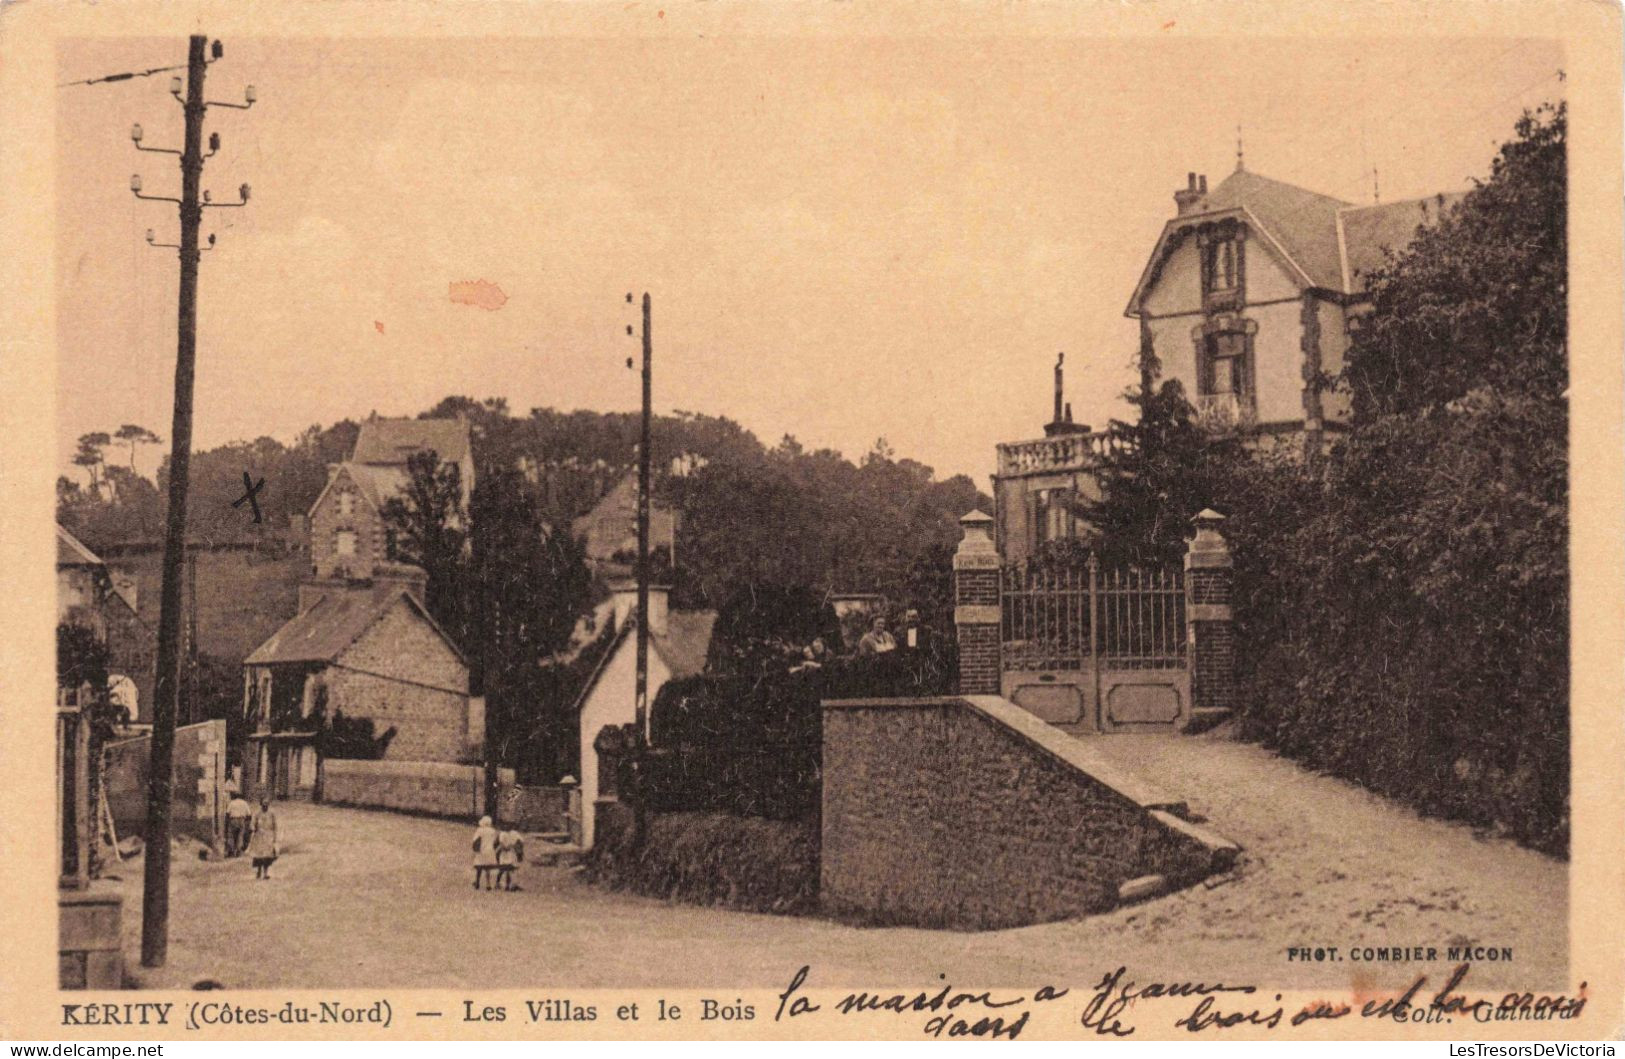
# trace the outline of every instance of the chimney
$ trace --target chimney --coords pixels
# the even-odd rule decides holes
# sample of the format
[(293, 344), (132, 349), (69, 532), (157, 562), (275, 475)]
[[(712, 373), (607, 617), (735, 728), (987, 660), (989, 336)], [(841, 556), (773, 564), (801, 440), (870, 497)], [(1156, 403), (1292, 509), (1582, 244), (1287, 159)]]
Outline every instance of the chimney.
[(1201, 202), (1206, 192), (1206, 180), (1205, 175), (1201, 177), (1199, 185), (1197, 173), (1192, 172), (1187, 174), (1187, 186), (1183, 189), (1174, 192), (1178, 216), (1184, 216), (1198, 211)]
[[(616, 625), (619, 629), (636, 612), (638, 591), (636, 581), (630, 578), (618, 580), (610, 585)], [(652, 635), (661, 636), (666, 633), (670, 586), (651, 584), (649, 588), (649, 630)]]
[(400, 584), (421, 604), (426, 604), (427, 586), (427, 572), (420, 567), (411, 564), (390, 562), (380, 562), (375, 565), (372, 576), (373, 582), (381, 584)]

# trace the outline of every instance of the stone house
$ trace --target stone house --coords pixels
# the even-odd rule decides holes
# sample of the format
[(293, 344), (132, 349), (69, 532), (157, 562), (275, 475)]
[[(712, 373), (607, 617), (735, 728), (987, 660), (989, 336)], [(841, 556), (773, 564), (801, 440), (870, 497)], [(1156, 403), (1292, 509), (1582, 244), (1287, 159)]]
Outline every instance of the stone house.
[(330, 467), (328, 482), (311, 507), (308, 517), (312, 582), (332, 583), (370, 579), (376, 569), (388, 561), (388, 534), (382, 512), (388, 500), (398, 495), (409, 481), (408, 461), (415, 453), (433, 451), (441, 463), (456, 469), (465, 513), (476, 481), (470, 430), (466, 420), (371, 419), (362, 423), (350, 460)]
[[(583, 849), (593, 846), (595, 803), (605, 785), (600, 782), (598, 755), (593, 743), (605, 726), (632, 724), (635, 719), (636, 655), (636, 583), (621, 581), (612, 586), (615, 627), (614, 638), (575, 703), (580, 747), (581, 843)], [(716, 619), (715, 611), (670, 611), (666, 587), (649, 587), (649, 641), (647, 693), (651, 707), (662, 687), (670, 680), (693, 676), (703, 671)]]
[(458, 648), (429, 616), (418, 595), (399, 582), (384, 582), (363, 590), (354, 588), (321, 595), (256, 649), (244, 662), (245, 713), (249, 726), (245, 787), (283, 797), (309, 797), (316, 784), (318, 763), (310, 719), (315, 712), (373, 721), (376, 736), (395, 729), (382, 756), (386, 760), (453, 762), (468, 760), (483, 742), (483, 715), (477, 703), (470, 700), (468, 668)]
[[(1139, 323), (1141, 360), (1154, 356), (1163, 378), (1180, 381), (1201, 422), (1212, 431), (1281, 438), (1312, 452), (1324, 444), (1325, 434), (1345, 429), (1351, 412), (1346, 394), (1330, 391), (1325, 381), (1342, 371), (1346, 351), (1368, 305), (1365, 283), (1389, 251), (1403, 251), (1420, 227), (1432, 225), (1463, 196), (1457, 193), (1382, 204), (1354, 204), (1250, 172), (1240, 166), (1210, 190), (1205, 175), (1187, 174), (1186, 186), (1175, 192), (1175, 215), (1164, 224), (1124, 312)], [(1105, 433), (1072, 424), (1061, 403), (1058, 366), (1056, 411), (1042, 439), (1000, 444), (994, 486), (1000, 551), (1009, 559), (1025, 559), (1047, 541), (1076, 536), (1082, 531), (1072, 501), (1095, 490), (1093, 468), (1109, 442)]]
[(150, 724), (156, 669), (156, 626), (144, 620), (137, 609), (137, 588), (133, 582), (112, 569), (63, 527), (57, 524), (57, 623), (77, 624), (92, 629), (108, 650), (109, 691), (114, 701), (128, 709), (131, 725)]

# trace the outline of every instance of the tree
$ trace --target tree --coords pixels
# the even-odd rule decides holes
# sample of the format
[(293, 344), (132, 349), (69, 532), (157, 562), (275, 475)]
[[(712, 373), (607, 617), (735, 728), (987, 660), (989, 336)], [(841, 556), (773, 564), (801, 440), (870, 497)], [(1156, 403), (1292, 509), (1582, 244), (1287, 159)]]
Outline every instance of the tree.
[(1175, 562), (1183, 552), (1191, 517), (1219, 501), (1222, 465), (1236, 454), (1240, 443), (1231, 437), (1213, 437), (1195, 423), (1195, 413), (1177, 380), (1158, 381), (1158, 367), (1153, 360), (1144, 367), (1141, 384), (1124, 395), (1138, 414), (1132, 422), (1114, 421), (1109, 426), (1110, 438), (1097, 473), (1101, 498), (1077, 502), (1077, 512), (1093, 527), (1093, 543), (1105, 562), (1149, 566)]
[(506, 468), (480, 479), (471, 504), (473, 566), (470, 653), (485, 695), (488, 742), (494, 761), (557, 779), (569, 756), (562, 749), (573, 737), (573, 720), (567, 712), (572, 703), (547, 694), (557, 683), (544, 672), (544, 664), (568, 646), (580, 615), (592, 606), (592, 586), (581, 545), (566, 531), (550, 530), (541, 517), (540, 505), (520, 473)]
[(129, 466), (131, 473), (135, 473), (135, 459), (137, 446), (144, 444), (158, 444), (162, 441), (159, 436), (147, 428), (133, 424), (123, 424), (112, 437), (125, 443), (128, 447), (130, 457)]
[(1499, 150), (1488, 181), (1480, 183), (1435, 226), (1421, 229), (1413, 242), (1368, 278), (1372, 310), (1350, 346), (1344, 378), (1352, 390), (1356, 414), (1363, 418), (1439, 405), (1484, 386), (1555, 399), (1567, 389), (1566, 265), (1567, 259), (1566, 103), (1526, 112), (1516, 125), (1516, 136)]
[(433, 451), (413, 453), (408, 460), (408, 479), (402, 492), (386, 501), (381, 513), (386, 525), (388, 558), (420, 567), (427, 575), (425, 604), (432, 617), (463, 647), (468, 641), (467, 523), (462, 504), (462, 488), (455, 464), (441, 464)]
[(100, 496), (100, 482), (99, 469), (104, 465), (105, 459), (104, 450), (111, 442), (111, 436), (105, 432), (92, 432), (80, 435), (72, 462), (77, 466), (85, 468), (89, 481), (89, 489), (94, 495)]

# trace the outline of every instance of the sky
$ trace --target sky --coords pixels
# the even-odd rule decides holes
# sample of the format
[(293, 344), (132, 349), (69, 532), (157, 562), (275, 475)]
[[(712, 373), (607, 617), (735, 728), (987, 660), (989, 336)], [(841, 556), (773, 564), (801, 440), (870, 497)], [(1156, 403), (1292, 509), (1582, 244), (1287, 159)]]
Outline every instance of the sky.
[[(251, 81), (260, 99), (251, 110), (210, 109), (206, 128), (223, 138), (203, 181), (224, 202), (247, 180), (254, 190), (247, 208), (205, 211), (218, 245), (202, 257), (195, 447), (267, 435), (281, 439), (349, 416), (417, 414), (448, 394), (506, 397), (511, 407), (635, 411), (639, 397), (627, 291), (653, 294), (656, 408), (731, 416), (771, 445), (784, 434), (858, 458), (883, 436), (898, 454), (987, 484), (997, 442), (1037, 437), (1049, 416), (1054, 355), (1065, 350), (1075, 419), (1098, 426), (1123, 413), (1138, 331), (1122, 312), (1188, 171), (1219, 181), (1236, 167), (1238, 123), (1248, 170), (1355, 202), (1386, 201), (1465, 188), (1488, 167), (1522, 109), (1560, 94), (1558, 44), (1505, 38), (1372, 40), (698, 37), (631, 38), (232, 39), (206, 77), (208, 99), (238, 101)], [(78, 435), (137, 422), (169, 439), (175, 342), (176, 256), (143, 240), (176, 241), (175, 207), (132, 198), (128, 176), (141, 172), (147, 194), (178, 194), (174, 157), (134, 151), (128, 127), (140, 121), (147, 146), (179, 146), (181, 115), (163, 76), (58, 90), (57, 198), (58, 465), (66, 474)], [(57, 55), (61, 81), (185, 62), (184, 40), (128, 38), (64, 44)], [(466, 297), (477, 280), (502, 296)], [(150, 474), (160, 451), (147, 449), (139, 466)]]

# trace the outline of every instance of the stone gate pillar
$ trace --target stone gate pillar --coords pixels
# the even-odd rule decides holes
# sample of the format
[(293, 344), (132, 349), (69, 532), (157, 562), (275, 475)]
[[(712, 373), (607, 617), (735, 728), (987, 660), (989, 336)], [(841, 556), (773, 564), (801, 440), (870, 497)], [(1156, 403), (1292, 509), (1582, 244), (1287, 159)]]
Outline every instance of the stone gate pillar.
[(1000, 690), (1001, 666), (1000, 656), (1001, 588), (1000, 558), (990, 533), (994, 522), (992, 517), (976, 509), (961, 518), (962, 539), (953, 558), (955, 621), (959, 654), (959, 694), (998, 694)]
[(1207, 508), (1192, 518), (1197, 530), (1188, 546), (1185, 561), (1186, 610), (1192, 695), (1192, 722), (1214, 723), (1238, 708), (1232, 604), (1233, 561), (1220, 527), (1225, 517)]

